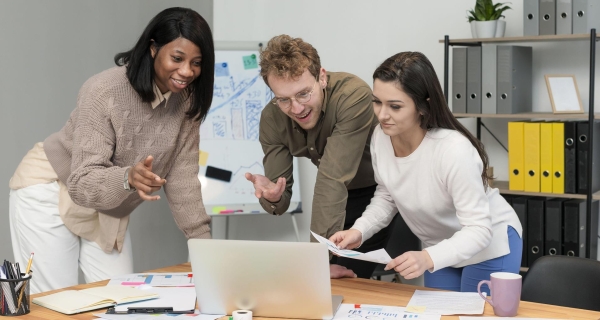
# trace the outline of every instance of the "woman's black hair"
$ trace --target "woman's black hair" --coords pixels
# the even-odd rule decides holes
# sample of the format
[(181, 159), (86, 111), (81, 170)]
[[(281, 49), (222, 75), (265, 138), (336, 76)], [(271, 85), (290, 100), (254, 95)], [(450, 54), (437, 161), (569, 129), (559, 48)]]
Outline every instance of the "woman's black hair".
[(483, 169), (481, 176), (484, 187), (488, 187), (488, 182), (492, 177), (488, 175), (487, 170), (489, 163), (489, 159), (482, 143), (477, 139), (454, 117), (447, 104), (437, 76), (431, 63), (426, 56), (419, 52), (402, 52), (392, 56), (384, 61), (375, 71), (373, 75), (373, 80), (378, 79), (384, 82), (395, 83), (407, 94), (412, 98), (415, 104), (417, 110), (421, 115), (422, 113), (420, 127), (426, 130), (434, 128), (443, 128), (456, 130), (466, 137), (476, 149), (483, 163)]
[(206, 118), (212, 102), (214, 79), (214, 45), (210, 27), (203, 17), (193, 10), (186, 8), (175, 7), (163, 10), (152, 19), (140, 37), (137, 43), (131, 50), (117, 54), (114, 59), (115, 63), (119, 66), (126, 65), (127, 70), (126, 74), (132, 86), (144, 102), (150, 102), (154, 100), (153, 82), (155, 73), (153, 59), (150, 48), (154, 45), (157, 51), (163, 46), (181, 37), (187, 39), (199, 47), (202, 56), (201, 61), (201, 72), (197, 79), (191, 83), (185, 92), (191, 100), (191, 107), (187, 113), (188, 117), (202, 122)]

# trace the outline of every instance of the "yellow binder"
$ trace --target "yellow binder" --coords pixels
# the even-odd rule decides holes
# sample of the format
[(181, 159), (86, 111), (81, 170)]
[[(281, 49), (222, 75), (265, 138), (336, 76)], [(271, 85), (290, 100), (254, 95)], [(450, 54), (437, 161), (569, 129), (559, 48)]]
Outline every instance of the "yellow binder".
[(540, 124), (540, 173), (541, 171), (540, 180), (540, 191), (546, 193), (552, 193), (553, 187), (553, 182), (552, 178), (553, 174), (553, 123), (547, 122)]
[(564, 194), (564, 153), (565, 149), (564, 144), (564, 123), (560, 122), (552, 123), (553, 134), (552, 137), (552, 166), (553, 170), (552, 179), (552, 192), (555, 193)]
[(524, 184), (524, 191), (533, 192), (540, 192), (540, 122), (526, 122), (524, 125), (524, 167), (525, 171)]
[(525, 175), (524, 166), (524, 122), (508, 122), (508, 137), (509, 171), (509, 190), (524, 191), (524, 173)]

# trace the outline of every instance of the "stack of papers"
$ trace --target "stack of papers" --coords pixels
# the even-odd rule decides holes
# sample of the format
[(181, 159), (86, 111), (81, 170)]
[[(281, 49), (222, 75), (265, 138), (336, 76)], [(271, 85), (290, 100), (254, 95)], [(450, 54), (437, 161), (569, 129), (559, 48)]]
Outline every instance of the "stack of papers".
[(466, 292), (447, 292), (433, 291), (415, 290), (415, 292), (411, 298), (407, 306), (407, 309), (417, 309), (427, 313), (432, 313), (444, 315), (469, 314), (483, 314), (485, 302), (479, 295), (478, 293)]
[(366, 261), (378, 263), (383, 264), (388, 264), (392, 259), (385, 249), (380, 249), (365, 253), (360, 252), (351, 250), (343, 250), (338, 248), (334, 243), (327, 239), (311, 231), (312, 234), (318, 242), (323, 243), (327, 245), (329, 250), (336, 255), (343, 257)]
[(225, 315), (215, 315), (201, 314), (197, 309), (194, 314), (183, 314), (179, 315), (175, 314), (127, 314), (123, 315), (109, 314), (102, 314), (98, 313), (93, 315), (100, 319), (113, 320), (173, 320), (173, 318), (177, 318), (195, 320), (215, 320)]

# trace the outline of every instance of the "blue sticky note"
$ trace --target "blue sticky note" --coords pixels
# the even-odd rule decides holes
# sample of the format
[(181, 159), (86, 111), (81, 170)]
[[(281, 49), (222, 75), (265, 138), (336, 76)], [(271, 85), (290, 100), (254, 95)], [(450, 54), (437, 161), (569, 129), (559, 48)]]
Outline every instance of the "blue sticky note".
[(215, 76), (218, 77), (227, 77), (230, 75), (229, 70), (228, 64), (225, 62), (221, 62), (223, 63), (216, 63), (215, 66)]
[(245, 56), (243, 58), (244, 69), (254, 69), (258, 68), (258, 64), (257, 59), (255, 54), (251, 54), (253, 55)]

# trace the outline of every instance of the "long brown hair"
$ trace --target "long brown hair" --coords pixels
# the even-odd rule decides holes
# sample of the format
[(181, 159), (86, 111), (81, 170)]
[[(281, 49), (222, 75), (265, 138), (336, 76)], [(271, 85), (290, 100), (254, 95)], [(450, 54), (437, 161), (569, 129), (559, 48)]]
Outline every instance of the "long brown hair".
[(397, 83), (404, 92), (410, 96), (415, 103), (417, 111), (422, 114), (420, 126), (425, 130), (429, 130), (435, 128), (443, 128), (456, 130), (466, 137), (476, 149), (483, 163), (483, 169), (481, 176), (484, 187), (488, 187), (488, 180), (493, 177), (487, 175), (487, 169), (489, 164), (489, 160), (482, 143), (477, 139), (454, 117), (447, 104), (437, 76), (431, 63), (426, 56), (419, 52), (402, 52), (392, 56), (384, 61), (375, 71), (372, 78), (385, 82), (392, 82)]

